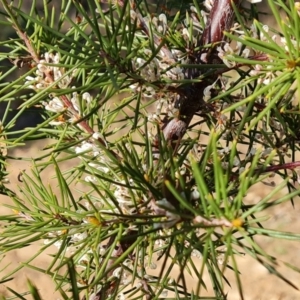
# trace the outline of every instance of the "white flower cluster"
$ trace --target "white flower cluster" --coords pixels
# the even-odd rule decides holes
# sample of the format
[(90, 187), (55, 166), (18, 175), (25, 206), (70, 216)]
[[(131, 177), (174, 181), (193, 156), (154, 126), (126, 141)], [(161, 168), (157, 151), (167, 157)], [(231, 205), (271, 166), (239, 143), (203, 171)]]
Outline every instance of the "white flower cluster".
[[(184, 79), (183, 69), (177, 66), (176, 67), (176, 62), (172, 59), (167, 58), (162, 51), (159, 55), (151, 59), (152, 55), (152, 51), (148, 49), (145, 49), (142, 57), (137, 57), (133, 62), (133, 69), (140, 74), (142, 78), (146, 81), (150, 83), (155, 81), (167, 79), (167, 80), (176, 81)], [(135, 90), (139, 86), (135, 84), (130, 87)], [(175, 54), (179, 54), (178, 49)]]
[(55, 54), (46, 52), (44, 55), (44, 59), (41, 59), (37, 65), (37, 69), (35, 73), (35, 77), (31, 76), (27, 76), (25, 84), (29, 88), (37, 90), (44, 89), (48, 87), (54, 83), (60, 88), (64, 88), (68, 87), (72, 80), (72, 76), (65, 74), (65, 69), (61, 67), (57, 66), (60, 62), (60, 57), (58, 53)]
[(272, 71), (274, 70), (269, 70), (273, 67), (271, 66), (267, 66), (265, 69), (262, 65), (256, 64), (249, 74), (252, 76), (259, 76), (258, 81), (259, 84), (269, 85), (277, 76), (277, 72)]
[[(101, 209), (99, 211), (104, 213), (107, 212), (119, 213), (120, 208), (124, 214), (132, 215), (136, 210), (136, 204), (134, 201), (141, 198), (138, 194), (134, 187), (134, 182), (131, 178), (127, 184), (125, 180), (121, 180), (119, 184), (112, 184), (111, 187), (115, 201), (115, 202), (108, 198), (103, 201), (102, 203), (98, 203), (98, 207), (100, 205)], [(100, 164), (93, 163), (89, 163), (89, 165), (96, 169), (101, 171), (107, 172), (110, 170), (99, 163)], [(85, 177), (85, 182), (93, 182), (95, 185), (99, 180), (94, 176), (90, 175)], [(118, 209), (116, 206), (116, 201), (118, 204)], [(128, 183), (130, 187), (126, 186)]]
[[(299, 47), (298, 43), (295, 37), (291, 36), (287, 41), (285, 37), (280, 37), (275, 34), (271, 35), (268, 25), (262, 25), (262, 30), (254, 23), (250, 26), (250, 30), (249, 32), (252, 38), (258, 39), (266, 43), (280, 43), (284, 49), (286, 54), (292, 52)], [(250, 54), (250, 50), (246, 47), (242, 52), (242, 43), (238, 41), (234, 49), (230, 44), (226, 43), (224, 45), (217, 47), (218, 55), (219, 57), (228, 68), (232, 68), (236, 66), (236, 62), (234, 60), (234, 56), (239, 56), (244, 58), (248, 58)], [(264, 66), (260, 64), (256, 64), (249, 73), (250, 76), (257, 76), (259, 84), (269, 85), (277, 76), (277, 72), (273, 70), (273, 65)], [(231, 31), (237, 34), (241, 40), (245, 38), (245, 32), (239, 28), (241, 27), (239, 24), (235, 23), (231, 29)], [(268, 55), (268, 61), (272, 63), (272, 57)], [(251, 3), (255, 3), (260, 2), (259, 0), (252, 0)], [(254, 54), (258, 55), (261, 54), (260, 51), (256, 51)]]
[[(71, 75), (65, 73), (65, 69), (63, 67), (59, 66), (60, 62), (60, 57), (59, 53), (54, 54), (47, 52), (44, 55), (44, 59), (41, 59), (37, 65), (37, 68), (35, 72), (35, 76), (27, 76), (25, 84), (29, 88), (37, 90), (45, 89), (52, 85), (54, 89), (55, 88), (64, 88), (69, 87), (76, 69), (72, 73)], [(82, 114), (80, 103), (80, 97), (88, 106), (92, 101), (92, 96), (86, 92), (81, 95), (74, 91), (70, 100), (72, 104), (70, 107), (66, 107), (66, 106), (60, 97), (55, 96), (48, 101), (42, 102), (46, 110), (56, 113), (60, 113), (67, 110), (70, 112), (75, 111), (80, 117)], [(52, 125), (59, 125), (65, 122), (65, 120), (56, 120), (49, 123)], [(75, 117), (71, 112), (71, 117), (68, 121), (70, 122), (77, 121), (78, 116)]]
[(65, 108), (63, 102), (57, 97), (55, 97), (48, 102), (43, 102), (43, 106), (44, 105), (46, 110), (57, 113), (62, 112), (66, 109)]
[[(70, 236), (70, 246), (68, 246), (66, 250), (69, 252), (73, 252), (75, 250), (74, 248), (74, 244), (77, 244), (83, 241), (87, 238), (87, 233), (86, 231), (80, 232), (79, 233), (77, 229), (70, 229), (69, 232), (65, 231), (61, 231), (61, 230), (53, 232), (49, 232), (46, 239), (44, 239), (44, 244), (46, 245), (52, 243), (53, 240), (55, 240), (54, 244), (59, 250), (63, 243), (65, 234), (69, 234), (67, 235)], [(62, 237), (61, 239), (59, 238)]]
[(219, 57), (228, 68), (232, 68), (236, 66), (236, 62), (230, 59), (235, 55), (241, 55), (241, 57), (248, 58), (250, 51), (248, 48), (245, 48), (241, 53), (242, 43), (238, 42), (237, 43), (235, 48), (232, 48), (229, 43), (226, 43), (222, 46), (217, 47), (218, 55)]
[(140, 196), (135, 188), (134, 182), (133, 178), (132, 180), (131, 178), (127, 184), (126, 181), (122, 180), (119, 185), (115, 184), (113, 184), (114, 190), (113, 194), (119, 206), (124, 214), (132, 215), (136, 210), (136, 204), (137, 201), (141, 201), (141, 196)]
[(90, 142), (83, 141), (80, 146), (75, 147), (75, 153), (78, 154), (87, 153), (91, 154), (95, 157), (99, 155), (100, 154), (100, 150), (94, 143)]
[[(37, 66), (36, 75), (35, 77), (29, 76), (26, 77), (26, 84), (29, 88), (36, 89), (45, 89), (53, 84), (58, 88), (64, 88), (68, 87), (72, 80), (72, 76), (66, 75), (64, 68), (59, 66), (60, 61), (60, 57), (58, 53), (55, 54), (46, 52), (43, 59), (40, 60)], [(62, 113), (66, 112), (63, 117), (50, 122), (51, 125), (59, 125), (67, 122), (71, 123), (78, 120), (78, 118), (84, 115), (82, 109), (91, 104), (93, 98), (88, 92), (84, 92), (81, 96), (77, 92), (73, 92), (70, 100), (66, 95), (66, 101), (62, 101), (63, 97), (54, 96), (53, 98), (48, 101), (44, 101), (43, 104), (46, 110), (56, 113)], [(91, 157), (100, 156), (100, 148), (96, 145), (95, 141), (99, 139), (104, 140), (101, 134), (95, 131), (89, 141), (83, 141), (79, 146), (75, 147), (75, 153), (79, 155), (84, 153), (85, 155), (92, 154)], [(93, 181), (91, 175), (86, 181)], [(81, 129), (81, 124), (79, 123), (76, 125)], [(68, 117), (65, 119), (66, 114)]]
[[(79, 102), (80, 104), (80, 97), (78, 93), (73, 91), (71, 101), (75, 110), (82, 115), (81, 108)], [(88, 106), (90, 104), (92, 100), (92, 96), (88, 93), (86, 92), (82, 94), (81, 99), (87, 103)]]
[[(178, 86), (178, 82), (185, 79), (185, 69), (180, 65), (189, 63), (189, 60), (181, 50), (177, 49), (168, 49), (167, 51), (163, 45), (158, 53), (154, 53), (148, 48), (140, 51), (132, 63), (134, 71), (141, 76), (146, 84), (135, 83), (130, 86), (131, 90), (135, 93), (140, 93), (144, 99), (156, 99), (156, 112), (148, 116), (148, 121), (160, 122), (166, 116), (171, 117), (178, 117), (178, 108), (175, 107), (176, 101), (178, 95), (165, 89), (163, 92), (156, 87), (156, 82), (165, 82), (167, 87), (173, 86), (174, 87)], [(197, 39), (191, 35), (189, 28), (191, 22), (196, 25), (192, 28), (197, 32), (202, 31), (201, 25), (197, 15), (197, 11), (195, 7), (191, 7), (190, 12), (191, 16), (184, 21), (185, 27), (176, 29), (176, 31), (180, 30), (180, 36), (185, 44), (185, 48), (193, 48), (197, 43)], [(150, 18), (144, 17), (142, 21), (149, 28), (153, 29), (154, 39), (161, 39), (158, 35), (167, 34), (170, 29), (167, 23), (167, 18), (165, 14), (161, 14), (157, 17)], [(136, 35), (136, 43), (141, 44), (141, 40), (148, 39), (148, 37), (145, 33)], [(137, 15), (133, 10), (131, 14), (132, 21), (136, 21)]]
[[(173, 49), (165, 51), (164, 46), (154, 57), (153, 52), (149, 49), (145, 49), (140, 53), (138, 55), (133, 62), (133, 67), (136, 72), (139, 72), (145, 81), (150, 82), (154, 82), (159, 80), (164, 81), (164, 80), (174, 82), (181, 80), (185, 77), (183, 68), (177, 65), (189, 62), (184, 58), (184, 54), (178, 49)], [(144, 17), (143, 20), (147, 27), (152, 29), (156, 39), (159, 40), (159, 38), (155, 32), (159, 34), (166, 34), (169, 29), (167, 22), (167, 18), (165, 14), (161, 14), (157, 17), (153, 17), (149, 21), (149, 17)], [(188, 49), (191, 39), (195, 45), (198, 41), (190, 35), (189, 28), (185, 27), (181, 29), (175, 29), (181, 31), (181, 35), (186, 42), (186, 46)], [(198, 22), (197, 18), (191, 18), (189, 21), (185, 20), (186, 26), (190, 26), (189, 22)], [(131, 11), (132, 22), (136, 20), (137, 14), (133, 11)], [(198, 11), (193, 7), (191, 7), (191, 13), (194, 14)], [(130, 87), (134, 90), (139, 87), (136, 84)], [(145, 39), (149, 39), (145, 34), (141, 36)], [(137, 39), (137, 43), (141, 43), (139, 39)], [(173, 85), (177, 83), (168, 83)], [(195, 27), (199, 28), (200, 25)]]
[[(64, 112), (67, 108), (59, 97), (54, 97), (48, 101), (44, 101), (43, 104), (44, 105), (46, 110), (56, 113)], [(80, 105), (79, 106), (80, 100), (80, 96), (77, 92), (73, 92), (71, 99), (70, 98), (72, 105), (72, 109), (75, 110), (78, 115), (82, 116), (82, 113)], [(86, 92), (82, 94), (81, 99), (85, 101), (88, 106), (91, 102), (93, 97), (88, 93)], [(65, 122), (59, 121), (61, 122), (56, 121), (49, 123), (52, 125), (58, 125), (63, 123)], [(77, 120), (75, 116), (71, 116), (71, 118), (67, 121), (72, 122)]]
[(119, 278), (121, 279), (120, 284), (125, 285), (129, 284), (132, 280), (132, 274), (128, 271), (125, 269), (133, 270), (133, 264), (132, 260), (128, 259), (126, 259), (122, 264), (121, 266), (114, 269), (113, 274), (114, 277)]
[(160, 93), (156, 95), (157, 100), (155, 104), (155, 112), (151, 114), (150, 112), (148, 115), (148, 120), (151, 122), (161, 122), (164, 117), (164, 116), (168, 116), (169, 118), (173, 118), (177, 116), (178, 116), (178, 110), (179, 109), (174, 106), (174, 101), (171, 100), (174, 98), (174, 93), (166, 93), (160, 94)]

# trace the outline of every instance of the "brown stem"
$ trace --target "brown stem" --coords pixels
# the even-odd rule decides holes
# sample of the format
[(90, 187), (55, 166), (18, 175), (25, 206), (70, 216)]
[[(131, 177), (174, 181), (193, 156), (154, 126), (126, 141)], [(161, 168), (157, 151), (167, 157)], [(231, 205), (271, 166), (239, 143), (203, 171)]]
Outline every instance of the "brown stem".
[(39, 59), (38, 55), (32, 45), (26, 33), (21, 31), (19, 27), (15, 26), (12, 27), (16, 30), (16, 31), (20, 37), (24, 42), (27, 48), (27, 49), (31, 56), (33, 60), (37, 63), (39, 63)]
[[(179, 141), (185, 133), (187, 128), (195, 113), (201, 109), (204, 105), (203, 96), (204, 89), (210, 84), (216, 80), (218, 76), (217, 72), (213, 72), (202, 81), (198, 83), (193, 83), (188, 86), (182, 87), (177, 89), (178, 99), (177, 97), (176, 105), (179, 109), (179, 116), (174, 119), (164, 119), (162, 127), (163, 134), (169, 144), (174, 145), (174, 141)], [(209, 64), (220, 63), (220, 60), (217, 55), (214, 46), (224, 40), (224, 31), (229, 30), (233, 21), (234, 12), (232, 4), (239, 6), (242, 0), (215, 0), (214, 4), (212, 8), (205, 28), (203, 34), (199, 40), (197, 46), (201, 48), (194, 61), (199, 64)], [(188, 69), (185, 73), (186, 79), (193, 79), (201, 75), (197, 69)], [(159, 134), (154, 142), (154, 147), (159, 144)], [(202, 47), (210, 44), (212, 47)]]
[[(214, 47), (214, 44), (224, 41), (224, 31), (228, 31), (232, 25), (234, 15), (233, 4), (239, 7), (241, 0), (215, 0), (212, 8), (205, 28), (197, 46), (201, 47), (205, 45), (212, 44), (212, 47)], [(202, 57), (202, 61), (209, 63), (210, 58), (206, 56), (204, 60)]]
[(292, 170), (298, 167), (300, 167), (300, 161), (295, 161), (297, 162), (292, 162), (283, 164), (270, 166), (262, 169), (257, 169), (256, 172), (259, 173), (263, 173), (274, 172), (280, 170), (285, 170), (287, 169)]

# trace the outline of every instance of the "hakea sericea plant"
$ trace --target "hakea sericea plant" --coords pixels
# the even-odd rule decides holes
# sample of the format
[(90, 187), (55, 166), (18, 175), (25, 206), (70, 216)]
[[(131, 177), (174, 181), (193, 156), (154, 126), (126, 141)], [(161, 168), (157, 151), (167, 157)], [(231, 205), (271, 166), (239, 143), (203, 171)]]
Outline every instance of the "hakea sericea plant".
[[(297, 169), (300, 164), (295, 158), (299, 136), (299, 107), (295, 85), (299, 86), (299, 37), (300, 11), (298, 3), (280, 0), (267, 2), (280, 29), (275, 30), (261, 23), (254, 1), (225, 0), (168, 2), (163, 6), (142, 1), (112, 1), (102, 4), (98, 1), (88, 0), (85, 7), (78, 1), (63, 1), (55, 8), (45, 1), (40, 11), (34, 0), (28, 13), (20, 0), (19, 5), (3, 0), (2, 24), (14, 31), (17, 37), (1, 42), (7, 52), (1, 54), (1, 60), (15, 63), (2, 73), (1, 100), (10, 103), (17, 97), (23, 101), (15, 117), (9, 123), (5, 118), (11, 108), (8, 104), (2, 122), (2, 140), (8, 151), (28, 139), (48, 138), (44, 155), (33, 158), (33, 173), (23, 172), (19, 193), (8, 190), (6, 167), (1, 168), (1, 192), (12, 199), (13, 215), (0, 217), (7, 226), (2, 230), (1, 253), (27, 246), (35, 240), (42, 244), (40, 254), (54, 245), (53, 263), (46, 269), (38, 269), (52, 276), (63, 298), (67, 300), (71, 291), (73, 299), (201, 299), (210, 280), (212, 299), (226, 299), (230, 291), (229, 282), (224, 273), (227, 268), (234, 274), (240, 296), (244, 300), (242, 277), (235, 257), (246, 253), (293, 287), (298, 288), (276, 270), (276, 258), (266, 254), (254, 237), (264, 235), (275, 238), (299, 240), (298, 234), (269, 229), (260, 216), (271, 208), (287, 201), (295, 202), (299, 193)], [(15, 131), (10, 127), (27, 108), (37, 106), (43, 111), (44, 121), (35, 127)], [(249, 203), (245, 198), (250, 187), (263, 182), (271, 186), (270, 177), (277, 173), (282, 180), (267, 196), (256, 203)], [(55, 192), (43, 182), (43, 174), (54, 167), (59, 190)], [(71, 168), (62, 172), (60, 165), (71, 160)], [(17, 79), (8, 80), (8, 76), (21, 67)], [(85, 187), (75, 193), (73, 188), (79, 181)], [(31, 285), (31, 290), (37, 300), (39, 291)], [(3, 150), (1, 157), (3, 164), (7, 157)], [(11, 278), (18, 268), (2, 279)], [(67, 274), (61, 274), (64, 266), (68, 266)], [(37, 269), (29, 260), (25, 265)], [(193, 276), (193, 285), (186, 284)]]

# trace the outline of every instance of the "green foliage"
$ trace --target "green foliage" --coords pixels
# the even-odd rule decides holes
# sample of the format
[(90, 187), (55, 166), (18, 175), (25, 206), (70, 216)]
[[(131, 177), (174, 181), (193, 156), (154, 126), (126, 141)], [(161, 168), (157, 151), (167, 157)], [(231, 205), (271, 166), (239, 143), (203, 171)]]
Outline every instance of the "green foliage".
[[(292, 1), (267, 1), (277, 22), (278, 29), (271, 29), (254, 19), (260, 17), (254, 5), (235, 9), (237, 23), (226, 34), (227, 40), (215, 45), (200, 46), (198, 42), (205, 27), (207, 9), (201, 1), (166, 1), (161, 6), (147, 1), (109, 1), (105, 4), (92, 0), (87, 0), (84, 8), (80, 1), (43, 1), (42, 10), (34, 0), (26, 10), (23, 1), (2, 1), (2, 26), (15, 29), (17, 36), (1, 40), (0, 60), (4, 63), (14, 62), (1, 67), (0, 101), (6, 104), (2, 117), (0, 169), (1, 193), (10, 196), (12, 215), (0, 215), (1, 224), (0, 254), (27, 247), (35, 241), (43, 244), (38, 252), (2, 278), (3, 282), (11, 279), (22, 267), (31, 268), (51, 276), (63, 299), (138, 299), (150, 299), (177, 299), (204, 299), (203, 292), (211, 284), (213, 288), (210, 299), (226, 299), (226, 286), (230, 285), (224, 273), (227, 268), (234, 272), (241, 299), (243, 293), (237, 257), (244, 254), (251, 256), (274, 274), (294, 287), (276, 268), (277, 259), (269, 254), (256, 242), (259, 235), (286, 240), (300, 240), (300, 235), (268, 228), (262, 216), (270, 214), (270, 208), (279, 206), (288, 201), (295, 203), (300, 192), (296, 187), (298, 179), (296, 154), (299, 149), (299, 72), (300, 8)], [(25, 144), (28, 139), (49, 138), (42, 155), (32, 158), (32, 173), (23, 173), (19, 193), (12, 192), (6, 185), (6, 150)], [(199, 97), (199, 102), (204, 102), (182, 137), (173, 143), (163, 131), (164, 120), (168, 118), (180, 124), (180, 103), (175, 102), (179, 92), (202, 82), (209, 82)], [(244, 200), (250, 188), (267, 181), (275, 173), (282, 179), (267, 196), (254, 203)], [(36, 126), (17, 129), (18, 121), (28, 108), (40, 107), (43, 120)], [(217, 51), (218, 63), (197, 63), (193, 58), (200, 52), (211, 48)], [(45, 270), (35, 265), (34, 259), (55, 245), (52, 263)], [(43, 176), (54, 169), (57, 190), (43, 181)], [(30, 283), (30, 292), (35, 299), (41, 299), (38, 290)], [(187, 281), (190, 275), (197, 280), (192, 290), (188, 288)], [(155, 267), (159, 259), (162, 264), (155, 276), (148, 270)], [(24, 299), (25, 294), (10, 290), (17, 298)], [(15, 101), (22, 101), (17, 110), (12, 109)], [(210, 284), (203, 280), (205, 273), (209, 274)], [(83, 188), (75, 191), (74, 186), (80, 183)], [(61, 168), (69, 161), (69, 170)], [(189, 71), (198, 76), (188, 78)], [(176, 267), (180, 276), (173, 276)]]

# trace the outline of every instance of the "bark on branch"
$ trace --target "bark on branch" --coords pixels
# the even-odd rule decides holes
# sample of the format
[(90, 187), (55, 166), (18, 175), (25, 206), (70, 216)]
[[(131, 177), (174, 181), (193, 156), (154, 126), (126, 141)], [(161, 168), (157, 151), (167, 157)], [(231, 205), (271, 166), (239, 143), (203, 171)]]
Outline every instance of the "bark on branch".
[[(200, 50), (195, 59), (195, 64), (211, 64), (222, 63), (218, 56), (215, 47), (224, 41), (224, 32), (230, 29), (232, 25), (234, 17), (234, 13), (233, 4), (238, 8), (242, 0), (215, 0), (202, 35), (198, 42), (198, 46)], [(217, 79), (218, 75), (218, 72), (211, 72), (211, 75), (207, 76), (204, 80), (198, 83), (192, 83), (176, 90), (179, 96), (176, 102), (176, 105), (179, 109), (179, 117), (171, 119), (166, 118), (163, 122), (162, 130), (164, 137), (171, 145), (175, 145), (174, 141), (177, 141), (181, 139), (185, 133), (195, 113), (199, 111), (204, 104), (203, 97), (203, 93), (205, 88)], [(185, 71), (186, 79), (194, 79), (202, 75), (197, 69), (191, 70), (190, 69)], [(159, 146), (159, 140), (154, 141), (154, 147)], [(157, 134), (157, 140), (160, 137)], [(210, 48), (206, 46), (210, 44)]]

